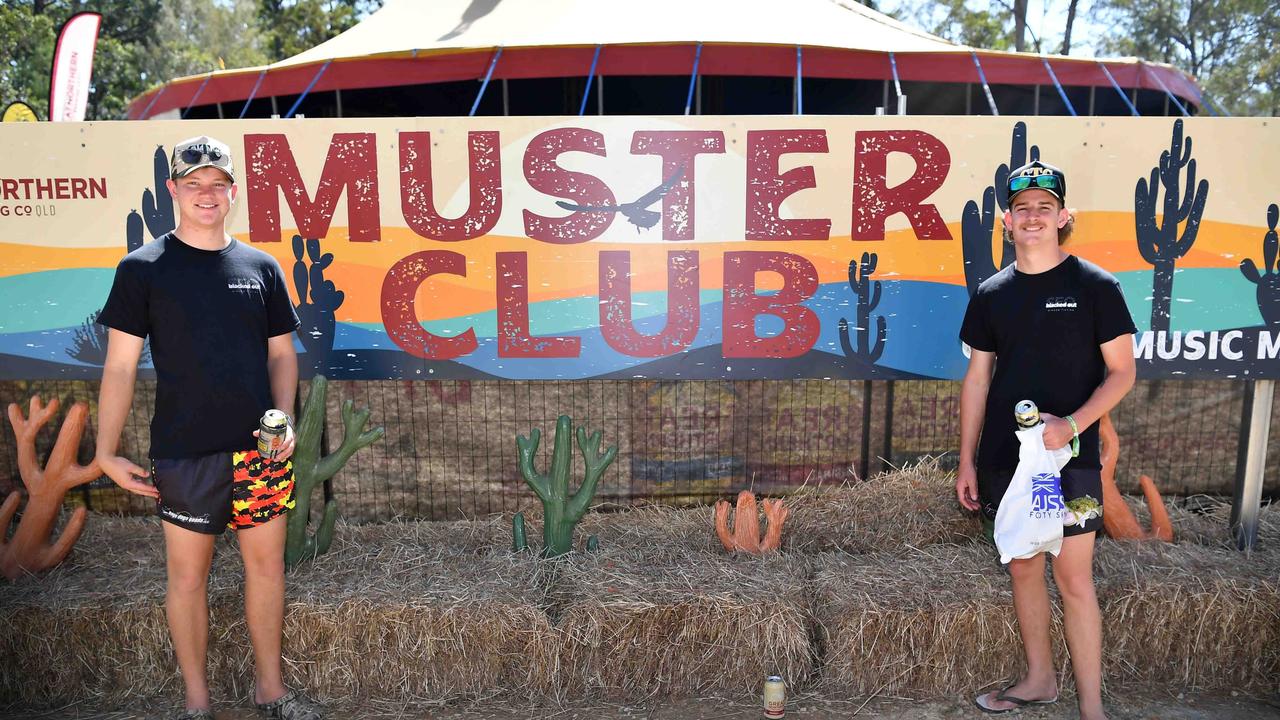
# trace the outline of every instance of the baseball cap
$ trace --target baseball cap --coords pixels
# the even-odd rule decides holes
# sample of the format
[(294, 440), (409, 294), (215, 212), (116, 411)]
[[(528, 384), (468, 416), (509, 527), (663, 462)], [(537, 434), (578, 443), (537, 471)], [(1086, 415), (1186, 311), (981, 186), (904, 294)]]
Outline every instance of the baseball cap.
[(214, 167), (224, 172), (233, 182), (235, 181), (230, 148), (226, 144), (207, 136), (198, 136), (183, 141), (175, 145), (171, 157), (171, 179), (176, 180), (204, 167)]
[(1065, 204), (1066, 183), (1064, 174), (1060, 169), (1052, 165), (1035, 160), (1014, 170), (1009, 174), (1006, 190), (1006, 204), (1011, 203), (1016, 195), (1025, 190), (1034, 189), (1044, 190), (1057, 197), (1059, 201)]

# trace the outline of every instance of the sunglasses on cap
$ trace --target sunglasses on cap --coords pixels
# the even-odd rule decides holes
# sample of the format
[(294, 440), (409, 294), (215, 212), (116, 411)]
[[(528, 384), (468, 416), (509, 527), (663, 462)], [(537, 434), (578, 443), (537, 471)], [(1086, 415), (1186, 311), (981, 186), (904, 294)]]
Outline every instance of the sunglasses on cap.
[(192, 146), (182, 150), (179, 156), (182, 161), (189, 165), (199, 164), (206, 156), (209, 161), (217, 165), (225, 164), (222, 162), (226, 157), (217, 147)]
[(1008, 179), (1008, 186), (1009, 193), (1014, 193), (1031, 188), (1037, 188), (1055, 191), (1059, 193), (1062, 191), (1061, 184), (1057, 176), (1053, 174), (1045, 174), (1033, 176), (1026, 175)]

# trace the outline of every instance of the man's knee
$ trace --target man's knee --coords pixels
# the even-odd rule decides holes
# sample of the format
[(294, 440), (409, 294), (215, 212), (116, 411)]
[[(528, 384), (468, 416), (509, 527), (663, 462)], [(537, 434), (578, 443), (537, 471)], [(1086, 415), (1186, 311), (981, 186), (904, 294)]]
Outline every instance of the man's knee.
[(246, 576), (258, 578), (268, 578), (283, 577), (285, 570), (283, 553), (259, 552), (254, 553), (244, 553), (243, 558)]
[(1054, 570), (1054, 579), (1060, 594), (1065, 601), (1080, 600), (1087, 600), (1095, 596), (1095, 588), (1091, 568), (1075, 569), (1065, 569), (1055, 565)]
[(208, 579), (208, 573), (207, 568), (181, 564), (170, 564), (168, 571), (168, 587), (170, 592), (188, 595), (207, 593)]

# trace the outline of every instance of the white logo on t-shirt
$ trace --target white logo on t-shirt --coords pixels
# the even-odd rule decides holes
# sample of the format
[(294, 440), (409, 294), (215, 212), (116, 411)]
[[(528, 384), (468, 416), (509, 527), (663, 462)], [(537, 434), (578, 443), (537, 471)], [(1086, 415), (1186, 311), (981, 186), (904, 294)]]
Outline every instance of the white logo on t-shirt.
[(259, 285), (255, 280), (248, 278), (233, 278), (228, 281), (228, 289), (235, 290), (249, 290), (256, 291), (260, 289)]
[(1073, 297), (1051, 297), (1046, 300), (1045, 309), (1050, 310), (1072, 310), (1077, 308), (1077, 300)]

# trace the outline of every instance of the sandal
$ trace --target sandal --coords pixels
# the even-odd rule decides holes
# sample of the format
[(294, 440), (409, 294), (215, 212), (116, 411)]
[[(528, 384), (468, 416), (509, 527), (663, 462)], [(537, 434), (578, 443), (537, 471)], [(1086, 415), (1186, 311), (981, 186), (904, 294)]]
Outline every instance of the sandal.
[(273, 720), (323, 720), (323, 716), (318, 705), (297, 690), (289, 690), (285, 695), (274, 701), (267, 703), (255, 703), (255, 706)]
[[(996, 693), (989, 701), (990, 692), (984, 693), (975, 698), (975, 705), (984, 712), (990, 714), (1000, 714), (1019, 710), (1029, 705), (1046, 705), (1058, 702), (1058, 695), (1048, 699), (1028, 700), (1006, 694), (1013, 686), (1011, 685)], [(1014, 707), (1006, 708), (996, 708), (989, 705), (991, 701), (1012, 703)]]

